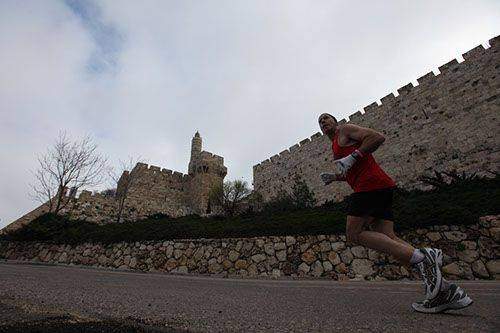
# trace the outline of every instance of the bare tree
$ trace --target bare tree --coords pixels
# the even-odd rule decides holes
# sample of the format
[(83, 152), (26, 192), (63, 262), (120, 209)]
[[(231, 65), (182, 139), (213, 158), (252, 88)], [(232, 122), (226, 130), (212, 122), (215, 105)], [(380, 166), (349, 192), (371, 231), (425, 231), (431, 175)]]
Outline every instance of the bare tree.
[(65, 132), (60, 132), (53, 146), (49, 148), (45, 154), (38, 157), (39, 164), (38, 169), (34, 171), (35, 181), (31, 186), (33, 198), (39, 201), (43, 204), (47, 203), (49, 211), (57, 214), (67, 205), (68, 201), (65, 195), (66, 189), (71, 188), (73, 193), (83, 187), (99, 185), (103, 180), (106, 168), (107, 168), (107, 159), (97, 152), (97, 146), (88, 135), (79, 141), (73, 141), (67, 136)]
[(118, 202), (118, 210), (116, 216), (116, 222), (120, 223), (122, 216), (126, 200), (129, 194), (129, 190), (134, 186), (137, 180), (140, 176), (140, 174), (136, 172), (132, 172), (135, 165), (140, 162), (147, 163), (141, 158), (135, 158), (129, 157), (127, 161), (120, 160), (118, 169), (110, 169), (109, 175), (114, 184), (116, 188), (116, 198)]
[(251, 192), (246, 181), (238, 180), (234, 181), (229, 181), (225, 182), (221, 185), (216, 186), (212, 188), (209, 194), (210, 202), (217, 206), (221, 207), (225, 214), (229, 216), (232, 216), (236, 214), (239, 205), (245, 197), (246, 198)]

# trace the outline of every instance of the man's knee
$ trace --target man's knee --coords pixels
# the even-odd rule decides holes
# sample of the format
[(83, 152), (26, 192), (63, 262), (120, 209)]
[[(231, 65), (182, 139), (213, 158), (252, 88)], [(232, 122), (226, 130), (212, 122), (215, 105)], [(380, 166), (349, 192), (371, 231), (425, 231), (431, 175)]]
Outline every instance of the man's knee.
[(385, 235), (394, 240), (397, 238), (397, 237), (394, 232), (391, 231), (388, 231), (384, 232)]
[(370, 221), (369, 218), (365, 218), (348, 216), (346, 228), (346, 240), (349, 246), (350, 245), (354, 245), (359, 244), (360, 240), (360, 235), (361, 233), (364, 229), (366, 224)]
[(388, 221), (381, 220), (377, 220), (372, 227), (372, 231), (375, 231), (383, 234), (394, 240), (398, 238), (394, 232), (392, 222)]

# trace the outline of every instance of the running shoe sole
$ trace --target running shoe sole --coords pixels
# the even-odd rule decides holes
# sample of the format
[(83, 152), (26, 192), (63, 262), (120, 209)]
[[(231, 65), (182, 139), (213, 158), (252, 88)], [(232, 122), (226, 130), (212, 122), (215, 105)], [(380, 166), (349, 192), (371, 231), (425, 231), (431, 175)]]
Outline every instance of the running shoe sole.
[(470, 306), (473, 302), (472, 300), (463, 289), (456, 285), (457, 284), (452, 283), (446, 291), (440, 291), (437, 298), (430, 300), (426, 299), (412, 304), (412, 308), (416, 311), (424, 313), (439, 313), (448, 310), (458, 310)]
[(473, 300), (469, 297), (467, 296), (462, 299), (456, 302), (448, 304), (445, 304), (431, 308), (425, 308), (421, 302), (417, 302), (412, 304), (412, 308), (416, 311), (421, 313), (434, 314), (440, 313), (445, 311), (448, 310), (459, 310), (467, 307), (473, 304)]

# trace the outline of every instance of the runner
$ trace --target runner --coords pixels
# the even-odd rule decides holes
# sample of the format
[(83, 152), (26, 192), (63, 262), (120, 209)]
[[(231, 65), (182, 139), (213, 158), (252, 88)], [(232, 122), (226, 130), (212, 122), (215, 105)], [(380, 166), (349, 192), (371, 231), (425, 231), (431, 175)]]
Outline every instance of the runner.
[(417, 249), (396, 236), (393, 229), (393, 224), (392, 202), (395, 183), (379, 166), (371, 154), (386, 140), (382, 134), (371, 129), (362, 127), (352, 124), (338, 125), (336, 118), (329, 114), (323, 113), (318, 120), (322, 132), (328, 136), (332, 142), (332, 148), (334, 156), (334, 173), (322, 173), (320, 177), (326, 186), (334, 181), (345, 181), (350, 185), (354, 192), (350, 197), (346, 228), (346, 235), (348, 243), (361, 245), (391, 255), (402, 264), (416, 267), (421, 274), (425, 287), (425, 300), (411, 304), (416, 311), (428, 313), (436, 313), (451, 309), (460, 309), (472, 304), (472, 300), (460, 287), (444, 280), (441, 273), (442, 253), (441, 249), (429, 248)]

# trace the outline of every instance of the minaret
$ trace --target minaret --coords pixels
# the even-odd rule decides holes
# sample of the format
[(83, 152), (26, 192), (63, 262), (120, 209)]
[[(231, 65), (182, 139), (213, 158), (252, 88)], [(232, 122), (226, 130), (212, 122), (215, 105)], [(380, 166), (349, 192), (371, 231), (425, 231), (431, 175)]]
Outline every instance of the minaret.
[(197, 131), (192, 139), (191, 152), (191, 156), (188, 168), (188, 174), (193, 174), (195, 170), (194, 167), (196, 163), (197, 159), (198, 160), (202, 150), (202, 139), (198, 131)]
[(197, 131), (194, 136), (192, 140), (191, 153), (191, 159), (196, 156), (200, 154), (202, 149), (202, 139), (198, 131)]
[(209, 202), (209, 195), (212, 188), (223, 185), (223, 179), (227, 173), (227, 169), (223, 164), (223, 157), (208, 152), (202, 151), (202, 139), (198, 131), (192, 139), (191, 153), (191, 157), (188, 168), (189, 180), (188, 191), (186, 199), (193, 213), (201, 215), (210, 214), (212, 209), (212, 203)]

